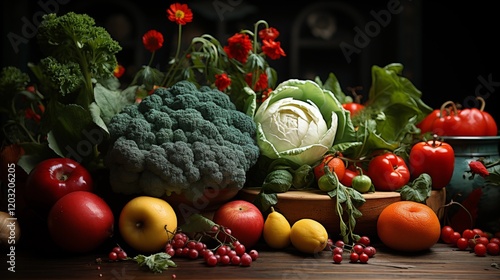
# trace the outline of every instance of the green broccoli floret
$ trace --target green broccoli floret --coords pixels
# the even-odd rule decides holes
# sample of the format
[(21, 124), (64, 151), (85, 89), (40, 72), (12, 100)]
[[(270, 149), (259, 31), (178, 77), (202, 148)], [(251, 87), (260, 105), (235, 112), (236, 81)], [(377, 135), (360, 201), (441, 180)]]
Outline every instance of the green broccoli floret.
[(0, 93), (8, 93), (8, 91), (13, 91), (12, 95), (17, 91), (25, 89), (30, 79), (28, 75), (22, 72), (19, 68), (12, 66), (5, 66), (0, 73)]
[(33, 70), (38, 79), (50, 83), (43, 83), (47, 92), (54, 91), (62, 95), (66, 95), (76, 91), (80, 96), (74, 97), (85, 109), (93, 100), (93, 84), (97, 81), (111, 77), (117, 64), (115, 54), (122, 49), (118, 42), (112, 39), (109, 33), (102, 27), (96, 26), (93, 18), (85, 14), (70, 12), (63, 15), (49, 14), (44, 15), (38, 29), (37, 39), (41, 50), (45, 57), (38, 65), (32, 65)]
[(25, 89), (27, 85), (30, 80), (28, 75), (22, 72), (19, 68), (12, 66), (5, 66), (0, 73), (0, 112), (12, 113), (12, 100), (17, 93)]
[(167, 196), (173, 193), (183, 194), (188, 198), (195, 198), (207, 188), (215, 189), (234, 188), (240, 189), (245, 185), (247, 171), (256, 163), (259, 156), (259, 148), (255, 142), (256, 126), (252, 117), (238, 111), (225, 93), (206, 87), (198, 88), (190, 81), (181, 81), (169, 88), (159, 88), (151, 95), (143, 99), (141, 103), (128, 106), (112, 118), (108, 126), (112, 141), (112, 145), (105, 159), (105, 163), (111, 170), (110, 182), (113, 190), (118, 193), (133, 194), (144, 194), (157, 197)]

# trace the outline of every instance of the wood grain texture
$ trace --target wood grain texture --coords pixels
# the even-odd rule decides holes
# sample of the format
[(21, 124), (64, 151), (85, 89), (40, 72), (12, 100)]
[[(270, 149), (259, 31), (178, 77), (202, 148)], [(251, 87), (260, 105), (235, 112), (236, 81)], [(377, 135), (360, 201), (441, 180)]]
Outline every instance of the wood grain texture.
[(500, 270), (491, 265), (500, 263), (500, 256), (477, 257), (473, 254), (465, 251), (458, 251), (448, 245), (439, 243), (427, 251), (421, 253), (403, 254), (392, 251), (381, 244), (375, 243), (377, 254), (369, 260), (368, 264), (350, 263), (345, 255), (342, 263), (333, 265), (331, 252), (325, 251), (313, 256), (300, 254), (291, 247), (286, 250), (276, 251), (270, 250), (265, 244), (259, 243), (257, 247), (261, 256), (249, 267), (225, 266), (207, 267), (201, 259), (191, 260), (180, 258), (173, 258), (178, 267), (168, 269), (161, 274), (157, 274), (141, 269), (136, 263), (127, 261), (117, 262), (108, 262), (104, 261), (99, 265), (94, 261), (98, 257), (105, 259), (106, 252), (81, 255), (68, 255), (44, 256), (42, 252), (32, 252), (28, 251), (18, 252), (16, 260), (16, 273), (6, 271), (5, 254), (1, 255), (2, 262), (0, 274), (0, 279), (113, 279), (119, 280), (147, 279), (173, 279), (172, 274), (178, 279), (294, 279), (408, 279), (500, 279)]
[[(320, 191), (309, 190), (307, 191), (300, 191), (296, 190), (278, 194), (278, 203), (274, 208), (283, 214), (288, 220), (292, 224), (296, 221), (303, 218), (311, 218), (316, 220), (323, 224), (329, 233), (336, 234), (340, 232), (339, 226), (340, 220), (335, 211), (335, 205), (336, 201)], [(355, 230), (357, 234), (360, 234), (372, 236), (376, 235), (376, 222), (381, 211), (389, 204), (401, 200), (399, 192), (382, 192), (378, 192), (363, 194), (366, 201), (363, 205), (358, 208), (363, 214), (357, 221)], [(445, 202), (446, 196), (445, 189), (437, 191), (433, 191), (430, 198), (426, 202), (433, 210), (441, 216), (442, 211), (438, 211)], [(243, 189), (239, 192), (238, 197), (248, 201), (252, 201), (258, 193), (259, 189)], [(347, 221), (347, 216), (345, 216), (343, 221)]]

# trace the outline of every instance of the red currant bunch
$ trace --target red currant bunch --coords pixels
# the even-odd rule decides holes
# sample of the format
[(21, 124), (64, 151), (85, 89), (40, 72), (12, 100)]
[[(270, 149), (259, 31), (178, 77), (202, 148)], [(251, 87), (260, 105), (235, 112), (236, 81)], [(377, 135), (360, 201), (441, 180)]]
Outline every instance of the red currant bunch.
[(368, 236), (361, 236), (355, 243), (351, 245), (345, 244), (343, 240), (338, 240), (334, 243), (330, 238), (329, 243), (329, 247), (332, 252), (333, 258), (333, 263), (340, 264), (343, 260), (344, 254), (349, 254), (349, 261), (352, 263), (358, 263), (356, 262), (364, 263), (368, 262), (369, 258), (373, 257), (376, 253), (376, 249), (371, 244), (371, 242)]
[(127, 253), (119, 246), (118, 245), (114, 247), (113, 248), (108, 254), (108, 257), (109, 261), (115, 261), (126, 260), (128, 257)]
[[(191, 259), (196, 259), (202, 256), (207, 266), (226, 265), (250, 266), (252, 262), (256, 260), (258, 256), (258, 252), (254, 250), (247, 251), (244, 245), (239, 242), (235, 237), (231, 235), (231, 229), (217, 225), (214, 225), (209, 231), (195, 233), (191, 240), (188, 235), (180, 231), (175, 232), (173, 237), (165, 247), (165, 252), (173, 257), (187, 257)], [(208, 248), (207, 244), (216, 242), (213, 249)]]

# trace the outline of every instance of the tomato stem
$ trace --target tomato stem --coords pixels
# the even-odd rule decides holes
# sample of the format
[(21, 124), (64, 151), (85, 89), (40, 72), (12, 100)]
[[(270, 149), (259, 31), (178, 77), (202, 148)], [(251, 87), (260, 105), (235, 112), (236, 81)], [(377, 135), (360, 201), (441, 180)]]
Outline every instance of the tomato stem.
[(361, 104), (361, 100), (362, 96), (355, 91), (360, 90), (364, 87), (360, 86), (356, 86), (354, 87), (347, 87), (347, 88), (351, 93), (354, 98), (354, 102), (360, 104)]
[(484, 99), (485, 98), (483, 98), (479, 96), (477, 96), (476, 99), (481, 101), (481, 107), (478, 109), (481, 111), (483, 111), (485, 107), (486, 103)]

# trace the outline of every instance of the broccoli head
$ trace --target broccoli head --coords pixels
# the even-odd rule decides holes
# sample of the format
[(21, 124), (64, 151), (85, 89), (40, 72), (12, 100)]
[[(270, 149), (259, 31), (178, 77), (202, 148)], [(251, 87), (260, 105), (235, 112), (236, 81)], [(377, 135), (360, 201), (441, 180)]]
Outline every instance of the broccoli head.
[(207, 188), (218, 190), (229, 187), (240, 189), (245, 185), (247, 171), (256, 163), (259, 156), (259, 148), (255, 142), (256, 126), (252, 117), (238, 110), (225, 93), (206, 87), (197, 88), (194, 84), (188, 81), (181, 81), (169, 88), (159, 88), (151, 95), (143, 99), (141, 103), (128, 106), (112, 118), (108, 125), (112, 145), (104, 160), (110, 171), (110, 182), (113, 190), (118, 193), (133, 194), (144, 194), (157, 197), (167, 196), (173, 193), (182, 194), (189, 198), (195, 198)]

